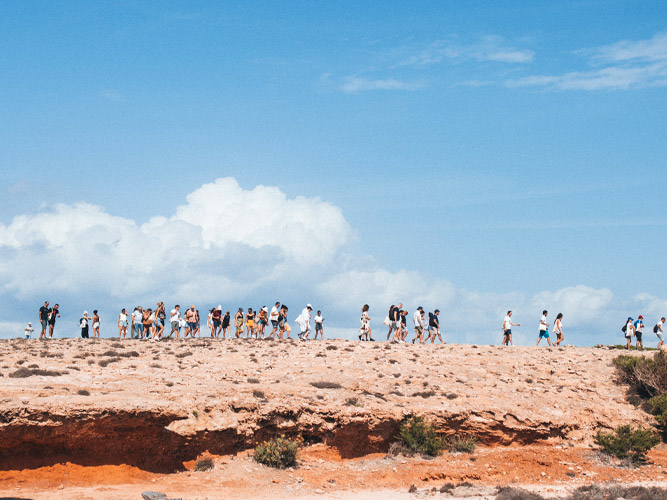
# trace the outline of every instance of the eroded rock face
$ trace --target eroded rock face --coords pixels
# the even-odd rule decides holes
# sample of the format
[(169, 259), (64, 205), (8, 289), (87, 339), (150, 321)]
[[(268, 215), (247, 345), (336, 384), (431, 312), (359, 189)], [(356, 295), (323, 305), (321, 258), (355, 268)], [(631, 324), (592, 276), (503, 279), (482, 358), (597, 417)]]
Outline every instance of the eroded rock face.
[[(0, 468), (33, 467), (67, 461), (89, 465), (125, 463), (154, 471), (174, 471), (206, 450), (216, 454), (227, 454), (251, 447), (278, 434), (299, 434), (308, 440), (336, 447), (343, 459), (386, 450), (395, 438), (402, 419), (413, 414), (424, 415), (445, 434), (459, 432), (474, 434), (483, 444), (525, 444), (552, 438), (589, 443), (598, 428), (646, 422), (648, 416), (625, 401), (623, 387), (617, 386), (611, 361), (616, 352), (591, 348), (538, 349), (527, 347), (400, 345), (332, 341), (303, 343), (262, 341), (172, 341), (155, 344), (137, 341), (114, 342), (72, 339), (47, 342), (3, 341), (0, 346), (4, 362), (0, 408)], [(60, 376), (6, 377), (18, 364), (68, 372)]]

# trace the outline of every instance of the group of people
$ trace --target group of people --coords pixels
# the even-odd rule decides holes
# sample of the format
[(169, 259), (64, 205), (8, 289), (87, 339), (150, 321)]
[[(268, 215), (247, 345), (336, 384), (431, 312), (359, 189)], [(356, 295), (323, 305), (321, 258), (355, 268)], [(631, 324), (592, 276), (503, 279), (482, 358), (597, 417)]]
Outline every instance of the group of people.
[[(562, 324), (563, 314), (559, 312), (554, 322), (552, 333), (556, 334), (556, 339), (552, 344), (549, 331), (549, 323), (547, 319), (548, 314), (548, 310), (543, 310), (539, 325), (539, 333), (536, 346), (539, 346), (541, 340), (545, 339), (550, 347), (553, 346), (559, 346), (564, 340), (563, 326)], [(513, 312), (509, 310), (504, 319), (502, 325), (503, 336), (502, 345), (507, 346), (513, 345), (512, 336), (512, 326), (521, 326), (521, 325), (512, 321)]]
[[(636, 339), (636, 349), (644, 350), (643, 339), (643, 333), (645, 326), (643, 320), (643, 316), (639, 315), (637, 320), (635, 320), (631, 317), (629, 317), (621, 329), (625, 336), (627, 344), (626, 347), (630, 351), (633, 335)], [(659, 349), (664, 345), (663, 326), (665, 322), (665, 317), (661, 317), (661, 319), (654, 325), (653, 330), (659, 341), (657, 348)]]
[[(290, 338), (291, 328), (287, 320), (288, 305), (277, 302), (270, 311), (266, 305), (256, 310), (249, 307), (245, 313), (241, 306), (232, 320), (230, 310), (223, 313), (221, 304), (209, 310), (206, 325), (210, 330), (210, 338), (245, 338), (253, 338), (262, 339), (266, 338), (277, 339)], [(170, 332), (166, 333), (165, 329), (167, 317), (164, 302), (158, 302), (155, 309), (136, 306), (130, 316), (124, 308), (118, 316), (119, 339), (127, 338), (128, 330), (131, 339), (149, 339), (155, 341), (174, 336), (179, 339), (183, 332), (183, 338), (201, 338), (201, 318), (199, 310), (192, 305), (182, 313), (180, 305), (175, 305), (169, 316)], [(315, 330), (315, 339), (319, 336), (324, 339), (323, 316), (319, 310), (314, 320), (312, 316), (312, 307), (309, 303), (295, 320), (300, 328), (298, 336), (301, 340), (308, 340), (312, 331), (311, 319), (313, 322)], [(271, 330), (267, 332), (270, 323)], [(234, 333), (230, 330), (234, 327)]]
[[(425, 343), (429, 341), (434, 344), (436, 335), (441, 343), (445, 344), (441, 336), (439, 320), (438, 316), (440, 312), (437, 308), (434, 312), (428, 312), (428, 319), (422, 306), (419, 306), (413, 314), (412, 319), (415, 335), (411, 342)], [(407, 321), (408, 312), (404, 309), (402, 302), (397, 305), (392, 304), (389, 309), (388, 313), (383, 322), (384, 325), (388, 327), (387, 340), (393, 343), (407, 343), (408, 330)], [(376, 341), (372, 336), (372, 330), (370, 326), (369, 304), (364, 304), (361, 311), (360, 326), (358, 338), (362, 341)]]
[[(38, 316), (41, 326), (40, 339), (53, 338), (53, 336), (56, 320), (60, 315), (59, 304), (55, 304), (53, 307), (49, 307), (49, 301), (45, 301), (44, 305), (39, 308)], [(30, 330), (30, 334), (33, 331), (31, 323), (29, 323), (26, 331)]]

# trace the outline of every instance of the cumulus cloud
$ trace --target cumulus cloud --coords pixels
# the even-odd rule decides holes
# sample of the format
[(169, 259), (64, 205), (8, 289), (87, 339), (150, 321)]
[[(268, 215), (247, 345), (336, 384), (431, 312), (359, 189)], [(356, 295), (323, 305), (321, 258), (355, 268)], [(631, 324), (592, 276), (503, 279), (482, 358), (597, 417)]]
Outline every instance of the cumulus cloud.
[(650, 39), (635, 41), (620, 41), (610, 45), (578, 51), (579, 54), (588, 56), (589, 69), (582, 71), (572, 71), (559, 75), (533, 75), (518, 79), (506, 81), (507, 86), (516, 87), (542, 87), (560, 90), (620, 90), (667, 86), (667, 33), (659, 33)]
[(171, 291), (221, 293), (243, 295), (266, 282), (306, 268), (327, 263), (349, 239), (351, 231), (339, 208), (318, 199), (299, 197), (289, 199), (277, 188), (259, 186), (251, 190), (243, 190), (234, 179), (224, 178), (203, 186), (187, 196), (187, 203), (178, 207), (172, 217), (158, 216), (140, 225), (133, 220), (111, 215), (101, 207), (84, 203), (69, 205), (62, 204), (36, 214), (15, 217), (7, 226), (0, 224), (0, 275), (2, 290), (26, 297), (42, 290), (48, 285), (51, 289), (71, 292), (103, 288), (118, 296), (155, 291), (157, 287)]
[(534, 309), (546, 308), (551, 311), (552, 317), (561, 312), (568, 317), (563, 319), (573, 324), (588, 325), (599, 323), (599, 319), (603, 312), (611, 303), (614, 297), (612, 292), (607, 288), (597, 289), (583, 285), (559, 289), (555, 291), (542, 291), (531, 298), (530, 303)]

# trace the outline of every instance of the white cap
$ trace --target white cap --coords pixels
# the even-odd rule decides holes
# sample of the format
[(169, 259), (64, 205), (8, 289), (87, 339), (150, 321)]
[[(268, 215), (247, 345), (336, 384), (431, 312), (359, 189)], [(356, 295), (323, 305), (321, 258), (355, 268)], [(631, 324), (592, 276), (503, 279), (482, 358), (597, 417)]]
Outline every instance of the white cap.
[(83, 313), (84, 316), (87, 316), (88, 314), (87, 310), (86, 312), (85, 310)]
[(312, 309), (312, 305), (311, 304), (307, 304), (307, 306), (305, 307)]
[(30, 323), (29, 321), (28, 326), (31, 326), (31, 322)]
[(220, 305), (218, 305), (217, 309), (220, 310), (222, 309), (222, 306)]

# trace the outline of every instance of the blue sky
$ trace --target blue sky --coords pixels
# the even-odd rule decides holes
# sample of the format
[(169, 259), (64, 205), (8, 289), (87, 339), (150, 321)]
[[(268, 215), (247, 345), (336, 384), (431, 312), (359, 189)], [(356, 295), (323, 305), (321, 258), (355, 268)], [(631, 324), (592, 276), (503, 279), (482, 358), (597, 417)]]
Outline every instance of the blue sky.
[(61, 335), (73, 334), (83, 309), (103, 311), (103, 332), (112, 333), (118, 308), (163, 301), (234, 307), (285, 302), (295, 311), (308, 301), (324, 310), (332, 333), (347, 336), (358, 326), (359, 308), (368, 301), (377, 327), (391, 302), (441, 309), (450, 341), (496, 342), (504, 311), (511, 308), (522, 325), (520, 342), (532, 342), (542, 308), (564, 313), (567, 339), (579, 344), (619, 341), (622, 318), (643, 313), (650, 323), (667, 312), (662, 274), (667, 222), (665, 196), (667, 81), (667, 12), (662, 1), (520, 2), (282, 2), (26, 2), (0, 4), (0, 308), (3, 336), (13, 336), (47, 298), (63, 307)]

